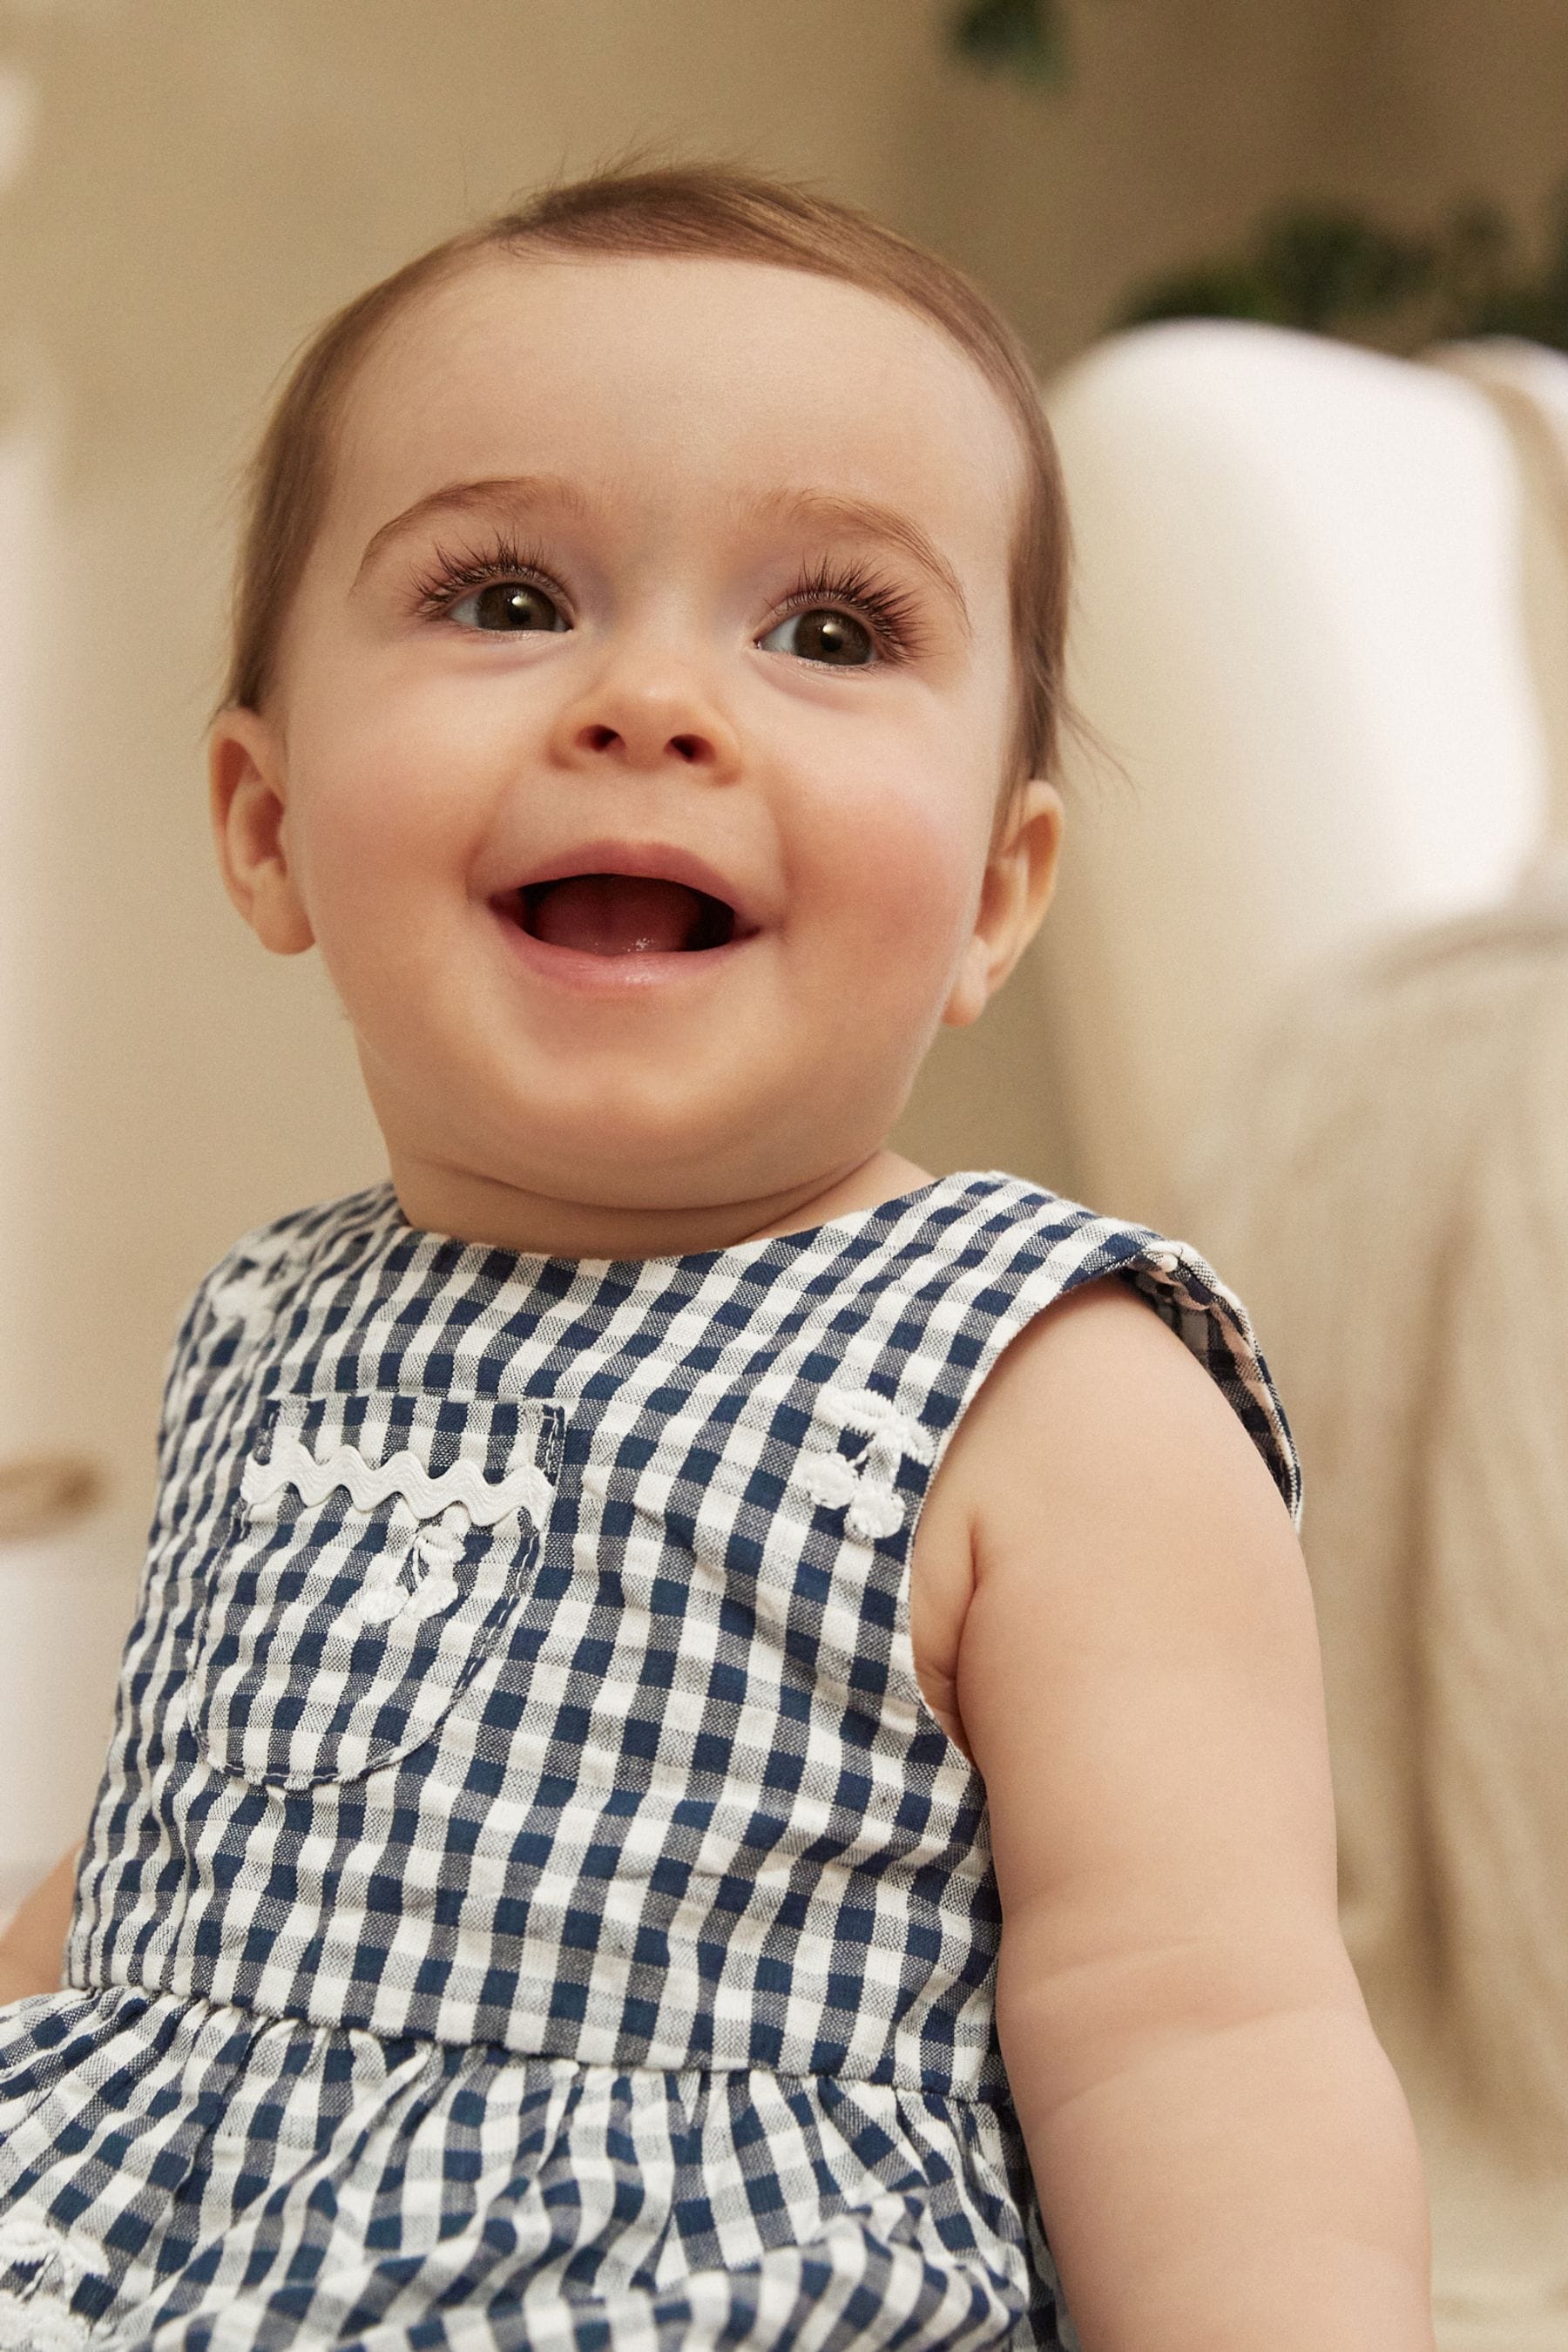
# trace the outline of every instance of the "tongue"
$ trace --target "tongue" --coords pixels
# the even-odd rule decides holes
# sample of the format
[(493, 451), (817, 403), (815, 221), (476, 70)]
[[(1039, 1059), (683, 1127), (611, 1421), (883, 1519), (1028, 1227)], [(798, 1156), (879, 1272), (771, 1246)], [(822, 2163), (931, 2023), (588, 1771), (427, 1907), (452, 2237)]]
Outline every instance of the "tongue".
[(567, 878), (526, 894), (526, 926), (535, 936), (549, 943), (600, 956), (679, 951), (694, 946), (702, 924), (705, 898), (695, 890), (668, 880), (606, 875), (585, 875)]

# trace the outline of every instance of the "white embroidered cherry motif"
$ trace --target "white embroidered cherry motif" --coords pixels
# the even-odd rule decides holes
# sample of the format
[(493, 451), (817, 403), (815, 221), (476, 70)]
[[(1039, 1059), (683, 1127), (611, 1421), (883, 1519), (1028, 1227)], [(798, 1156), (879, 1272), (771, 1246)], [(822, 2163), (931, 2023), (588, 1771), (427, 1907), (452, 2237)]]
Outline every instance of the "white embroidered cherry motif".
[(867, 1441), (851, 1458), (836, 1450), (808, 1453), (800, 1457), (798, 1481), (814, 1500), (827, 1507), (846, 1507), (845, 1533), (866, 1543), (898, 1533), (905, 1519), (905, 1502), (894, 1490), (898, 1472), (903, 1458), (929, 1464), (934, 1454), (933, 1439), (920, 1423), (888, 1399), (868, 1389), (851, 1391), (829, 1384), (819, 1391), (814, 1408), (818, 1417), (861, 1433)]
[(366, 1624), (384, 1624), (400, 1612), (410, 1597), (402, 1579), (405, 1556), (402, 1541), (417, 1524), (415, 1513), (401, 1496), (394, 1504), (388, 1518), (388, 1548), (377, 1555), (370, 1566), (356, 1601), (356, 1615)]
[[(437, 1522), (425, 1525), (416, 1535), (407, 1558), (417, 1578), (411, 1590), (403, 1580), (404, 1557), (399, 1544), (377, 1556), (358, 1597), (357, 1612), (363, 1623), (385, 1623), (401, 1615), (416, 1622), (456, 1605), (462, 1595), (452, 1570), (461, 1556), (472, 1522), (466, 1507), (457, 1502), (447, 1507)], [(388, 1534), (405, 1538), (417, 1519), (405, 1499), (398, 1497), (389, 1517)]]
[(438, 1523), (425, 1528), (416, 1542), (413, 1558), (420, 1576), (406, 1604), (407, 1613), (419, 1620), (457, 1605), (461, 1591), (452, 1571), (461, 1557), (472, 1522), (466, 1507), (458, 1502), (447, 1507)]

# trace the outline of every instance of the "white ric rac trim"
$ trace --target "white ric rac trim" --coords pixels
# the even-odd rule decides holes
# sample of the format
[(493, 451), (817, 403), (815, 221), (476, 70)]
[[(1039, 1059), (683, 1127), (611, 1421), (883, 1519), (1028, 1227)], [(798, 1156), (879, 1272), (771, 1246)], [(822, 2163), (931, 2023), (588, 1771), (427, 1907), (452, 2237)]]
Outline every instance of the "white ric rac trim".
[(340, 1444), (320, 1462), (294, 1432), (276, 1431), (269, 1461), (247, 1460), (242, 1478), (242, 1496), (249, 1506), (268, 1502), (292, 1484), (307, 1506), (320, 1505), (337, 1486), (346, 1489), (355, 1508), (364, 1511), (391, 1497), (402, 1497), (420, 1519), (435, 1518), (452, 1504), (461, 1504), (475, 1525), (492, 1526), (521, 1508), (539, 1523), (548, 1517), (554, 1496), (550, 1483), (533, 1464), (523, 1465), (498, 1482), (486, 1480), (479, 1463), (463, 1457), (435, 1477), (412, 1452), (403, 1451), (381, 1465), (372, 1464), (353, 1445)]

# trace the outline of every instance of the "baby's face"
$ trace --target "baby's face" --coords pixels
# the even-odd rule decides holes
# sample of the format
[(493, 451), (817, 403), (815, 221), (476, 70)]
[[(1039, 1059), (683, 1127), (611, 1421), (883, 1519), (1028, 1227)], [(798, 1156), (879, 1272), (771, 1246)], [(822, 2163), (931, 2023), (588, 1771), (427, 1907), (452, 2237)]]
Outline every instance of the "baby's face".
[[(1009, 951), (985, 878), (1013, 703), (1007, 567), (1022, 467), (1010, 421), (976, 368), (925, 321), (856, 288), (782, 268), (710, 260), (493, 260), (424, 296), (395, 326), (351, 388), (327, 511), (288, 625), (277, 697), (245, 744), (282, 811), (271, 910), (252, 917), (274, 946), (318, 942), (352, 1024), (394, 1168), (437, 1223), (441, 1179), (562, 1201), (663, 1211), (760, 1200), (855, 1168), (887, 1135), (939, 1022), (973, 1017)], [(1055, 796), (1040, 787), (1024, 807), (1054, 842)]]

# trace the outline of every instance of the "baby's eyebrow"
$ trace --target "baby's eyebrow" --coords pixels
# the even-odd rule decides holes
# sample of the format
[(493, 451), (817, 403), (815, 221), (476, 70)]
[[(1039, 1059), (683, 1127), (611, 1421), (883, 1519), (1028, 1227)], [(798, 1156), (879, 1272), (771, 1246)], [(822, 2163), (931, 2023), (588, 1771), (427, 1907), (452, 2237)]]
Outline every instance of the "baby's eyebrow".
[(355, 584), (388, 548), (442, 513), (468, 513), (479, 510), (520, 512), (542, 504), (581, 512), (588, 504), (579, 488), (561, 476), (539, 475), (487, 478), (447, 484), (420, 499), (380, 527), (368, 541), (355, 575)]
[(903, 551), (931, 580), (953, 605), (967, 634), (973, 630), (968, 607), (956, 572), (924, 530), (909, 517), (895, 509), (851, 496), (812, 489), (789, 489), (771, 493), (760, 502), (758, 511), (766, 517), (802, 521), (815, 528), (882, 540)]
[[(769, 520), (803, 523), (814, 529), (882, 541), (900, 549), (924, 572), (952, 605), (967, 634), (973, 630), (967, 604), (956, 572), (928, 535), (912, 519), (893, 508), (846, 494), (800, 488), (768, 493), (753, 510)], [(582, 514), (591, 505), (580, 488), (562, 476), (536, 475), (492, 478), (447, 484), (426, 495), (377, 529), (367, 543), (355, 575), (355, 585), (389, 548), (443, 513), (458, 514), (479, 511), (520, 513), (544, 504)]]

